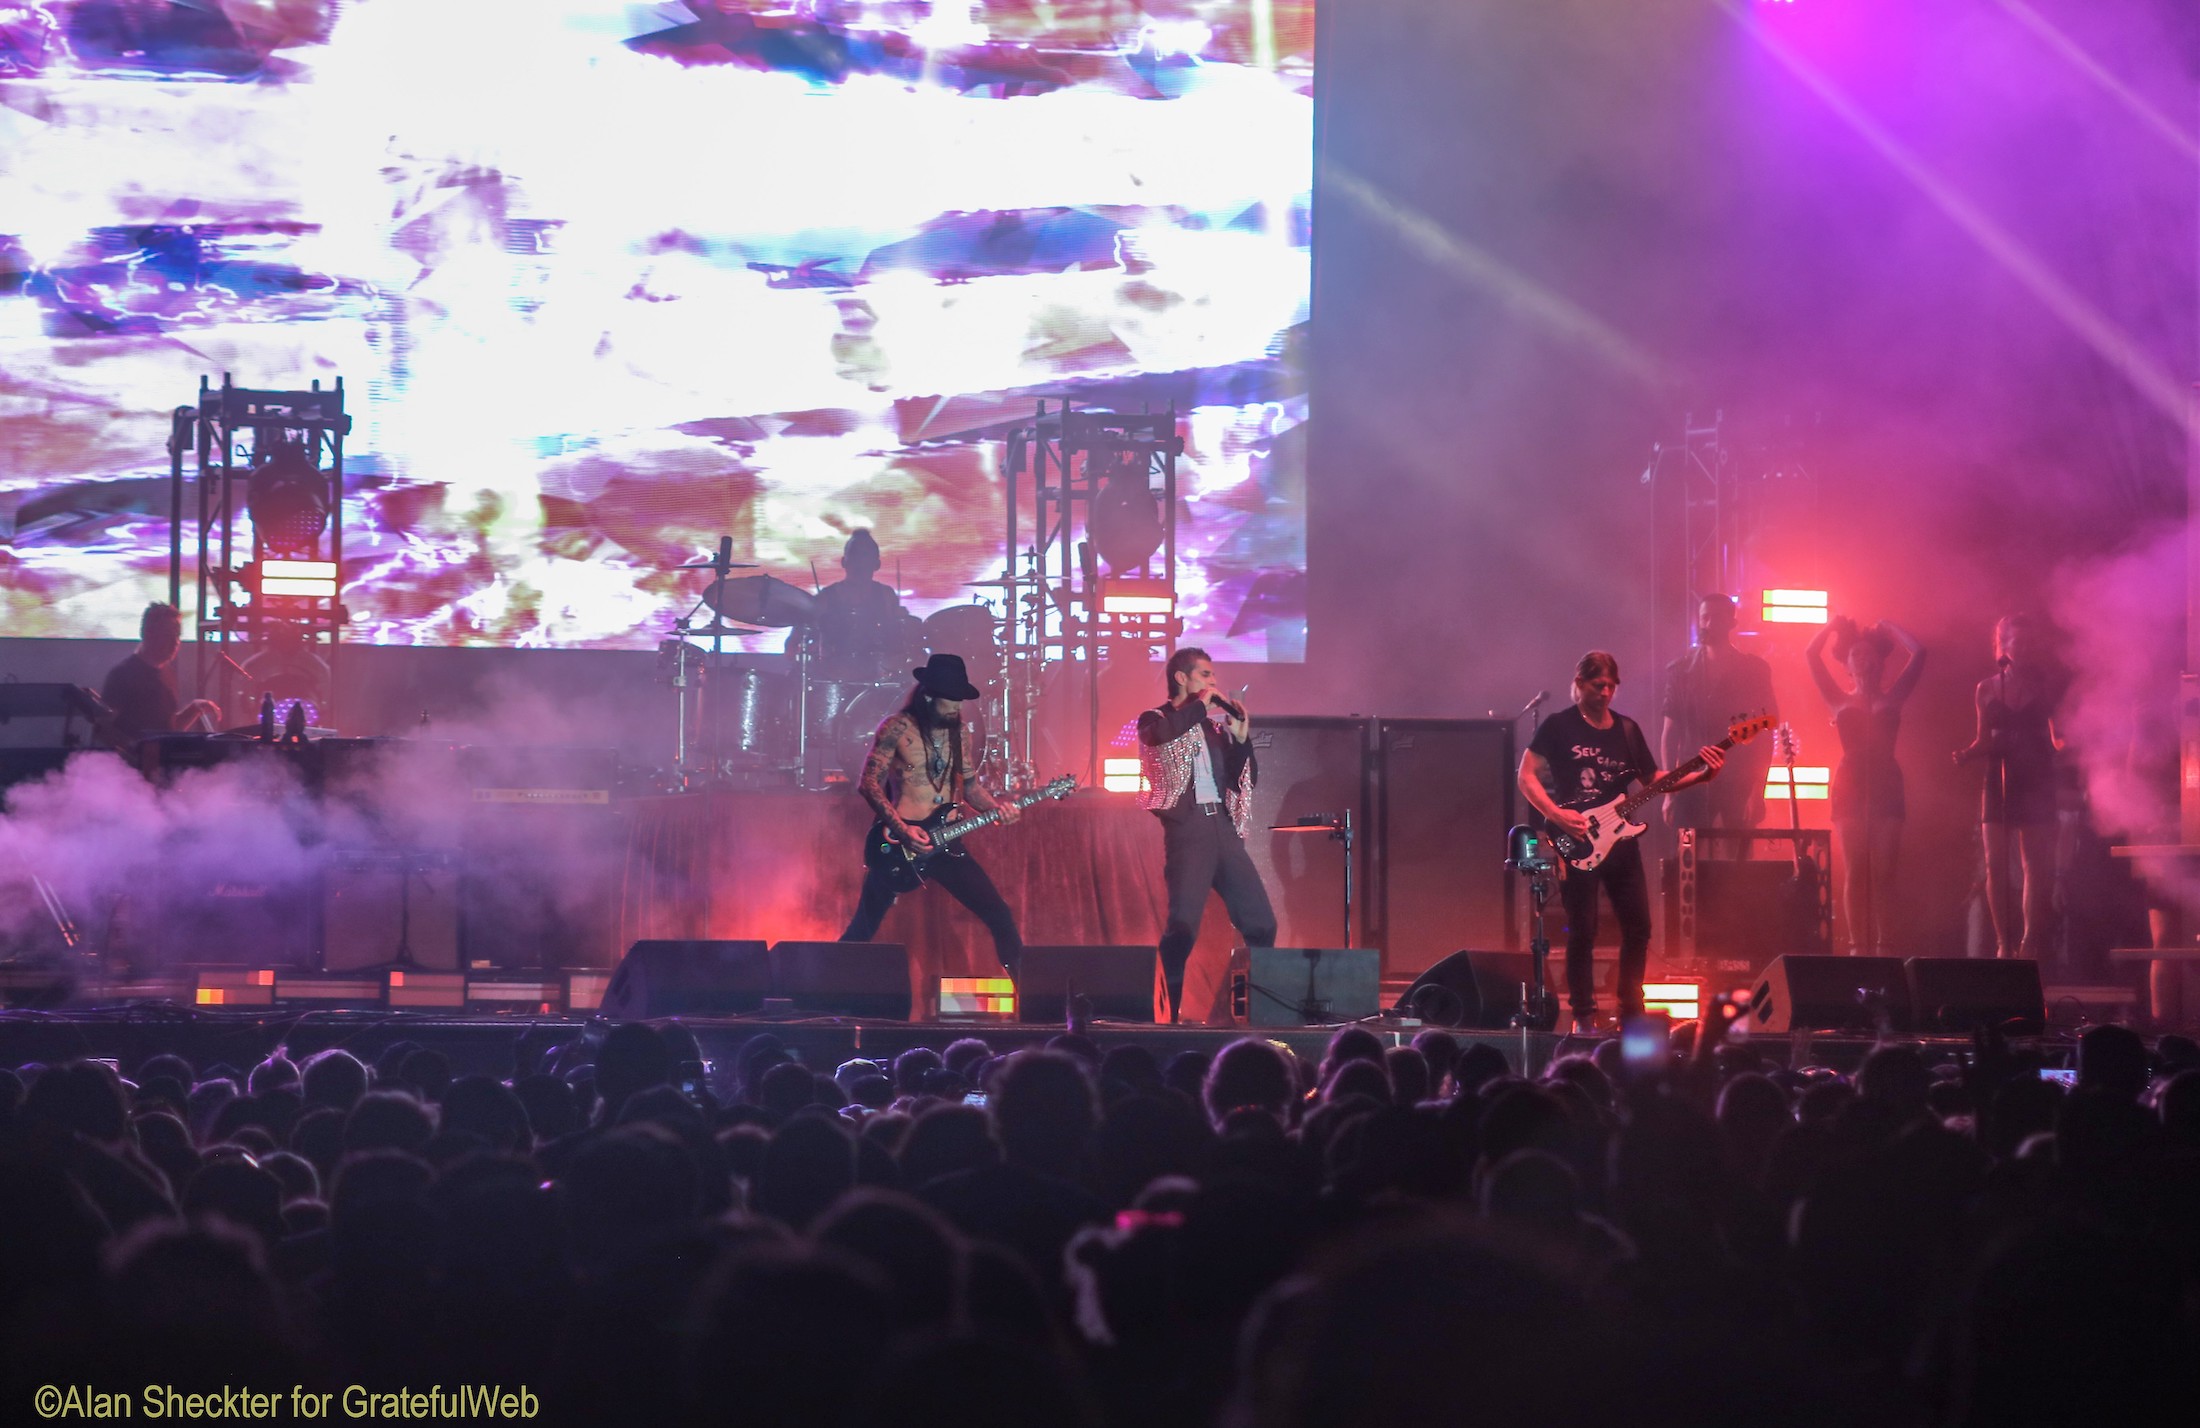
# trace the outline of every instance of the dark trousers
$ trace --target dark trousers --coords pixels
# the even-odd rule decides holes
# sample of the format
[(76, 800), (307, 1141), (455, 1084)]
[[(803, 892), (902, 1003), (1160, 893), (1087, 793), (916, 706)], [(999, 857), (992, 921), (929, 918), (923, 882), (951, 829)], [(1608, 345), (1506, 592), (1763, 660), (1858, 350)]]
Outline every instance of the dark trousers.
[(1185, 813), (1162, 819), (1165, 839), (1164, 878), (1168, 896), (1167, 921), (1158, 949), (1173, 1014), (1181, 1018), (1184, 973), (1197, 938), (1209, 890), (1219, 891), (1231, 921), (1248, 946), (1272, 946), (1277, 922), (1258, 872), (1226, 811), (1203, 816), (1195, 807)]
[(1566, 968), (1571, 1009), (1578, 1017), (1595, 1013), (1593, 952), (1599, 921), (1598, 889), (1607, 891), (1622, 932), (1615, 994), (1622, 1018), (1642, 1011), (1642, 988), (1652, 927), (1649, 890), (1639, 839), (1619, 843), (1597, 869), (1587, 872), (1569, 868), (1560, 890), (1567, 919)]
[[(1023, 944), (1014, 916), (981, 864), (973, 856), (944, 854), (931, 860), (926, 867), (928, 881), (946, 891), (981, 921), (992, 936), (997, 959), (1011, 977), (1016, 976)], [(878, 930), (898, 894), (877, 871), (867, 871), (855, 913), (839, 940), (846, 942), (870, 942)]]

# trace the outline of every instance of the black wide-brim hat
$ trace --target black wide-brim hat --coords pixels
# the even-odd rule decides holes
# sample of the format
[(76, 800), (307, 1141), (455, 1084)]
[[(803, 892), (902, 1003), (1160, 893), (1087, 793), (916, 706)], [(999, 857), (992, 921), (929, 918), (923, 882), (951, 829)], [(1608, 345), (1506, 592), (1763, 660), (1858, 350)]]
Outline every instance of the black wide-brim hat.
[(981, 692), (970, 683), (963, 657), (953, 654), (933, 653), (925, 666), (913, 670), (912, 674), (920, 689), (932, 697), (962, 701), (981, 699)]

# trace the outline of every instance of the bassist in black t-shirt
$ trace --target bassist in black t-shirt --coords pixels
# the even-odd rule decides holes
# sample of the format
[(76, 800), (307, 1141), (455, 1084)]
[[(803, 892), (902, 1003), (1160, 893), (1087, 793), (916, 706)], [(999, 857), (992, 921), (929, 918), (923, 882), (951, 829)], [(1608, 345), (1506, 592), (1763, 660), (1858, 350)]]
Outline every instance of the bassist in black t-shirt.
[[(1617, 658), (1605, 651), (1590, 651), (1579, 660), (1572, 687), (1574, 705), (1552, 715), (1540, 724), (1521, 760), (1517, 782), (1526, 801), (1553, 826), (1583, 838), (1589, 835), (1588, 820), (1578, 807), (1602, 803), (1625, 792), (1633, 782), (1654, 783), (1662, 776), (1640, 726), (1609, 707), (1620, 682)], [(1593, 953), (1598, 921), (1597, 891), (1601, 885), (1609, 895), (1622, 932), (1616, 993), (1622, 1019), (1642, 1010), (1642, 987), (1652, 926), (1648, 885), (1638, 840), (1619, 842), (1592, 871), (1567, 868), (1560, 890), (1567, 917), (1567, 978), (1575, 1032), (1593, 1031), (1596, 1018)], [(1714, 777), (1725, 760), (1722, 749), (1707, 745), (1700, 754), (1705, 770), (1678, 786), (1691, 786)]]

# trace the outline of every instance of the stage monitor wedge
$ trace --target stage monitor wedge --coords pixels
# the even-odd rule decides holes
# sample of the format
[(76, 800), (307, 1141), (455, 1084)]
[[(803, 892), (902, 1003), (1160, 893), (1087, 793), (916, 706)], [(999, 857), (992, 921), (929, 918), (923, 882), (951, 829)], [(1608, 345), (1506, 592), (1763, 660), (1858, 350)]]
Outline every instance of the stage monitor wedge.
[(1017, 1018), (1025, 1023), (1049, 1023), (1065, 1019), (1071, 993), (1083, 995), (1094, 1018), (1151, 1024), (1155, 1015), (1156, 950), (1152, 944), (1139, 946), (1077, 945), (1028, 945), (1023, 949), (1017, 979)]
[(647, 940), (634, 943), (618, 966), (602, 996), (599, 1014), (610, 1021), (628, 1021), (680, 1016), (726, 1016), (754, 1014), (772, 992), (771, 966), (766, 943), (760, 940)]
[(1800, 1030), (1846, 1031), (1861, 1034), (1876, 1034), (1883, 1014), (1892, 1030), (1907, 1031), (1913, 1026), (1909, 981), (1903, 961), (1893, 957), (1784, 955), (1773, 959), (1756, 981), (1748, 1011), (1750, 1030), (1761, 1033), (1782, 1033)]
[(916, 1000), (910, 961), (905, 944), (820, 941), (784, 941), (773, 944), (770, 954), (774, 995), (786, 1000), (796, 1014), (908, 1021)]
[[(1533, 978), (1530, 952), (1460, 950), (1431, 966), (1401, 995), (1398, 1010), (1436, 1027), (1493, 1029), (1508, 1027), (1522, 1006), (1522, 990)], [(1557, 977), (1557, 982), (1547, 982), (1547, 989), (1563, 1000), (1563, 955), (1546, 958), (1545, 978)]]
[(1907, 969), (1916, 1030), (1928, 1033), (1963, 1034), (1993, 1026), (2008, 1034), (2037, 1035), (2045, 1030), (2046, 1010), (2039, 962), (2028, 958), (1982, 959), (1916, 957), (1908, 960)]
[(1325, 1025), (1374, 1017), (1380, 1005), (1381, 954), (1375, 949), (1239, 947), (1232, 950), (1230, 987), (1233, 1018), (1241, 1025), (1263, 1027)]

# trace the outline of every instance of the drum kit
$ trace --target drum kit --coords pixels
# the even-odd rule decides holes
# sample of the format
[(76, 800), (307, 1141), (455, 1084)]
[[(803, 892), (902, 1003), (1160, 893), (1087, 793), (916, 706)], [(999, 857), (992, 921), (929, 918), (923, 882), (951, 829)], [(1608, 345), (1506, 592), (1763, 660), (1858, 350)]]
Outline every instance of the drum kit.
[[(722, 540), (716, 557), (676, 567), (713, 573), (697, 604), (658, 646), (658, 684), (672, 688), (677, 701), (676, 744), (670, 786), (684, 790), (711, 786), (831, 788), (856, 780), (879, 725), (903, 706), (913, 686), (910, 671), (938, 652), (959, 655), (986, 699), (964, 711), (980, 740), (981, 764), (1005, 764), (1006, 695), (1000, 614), (982, 595), (967, 604), (948, 606), (921, 620), (898, 609), (863, 632), (856, 648), (836, 648), (827, 633), (826, 596), (765, 573), (735, 576), (755, 566), (730, 560), (730, 540)], [(726, 639), (787, 630), (783, 655), (727, 655)]]

